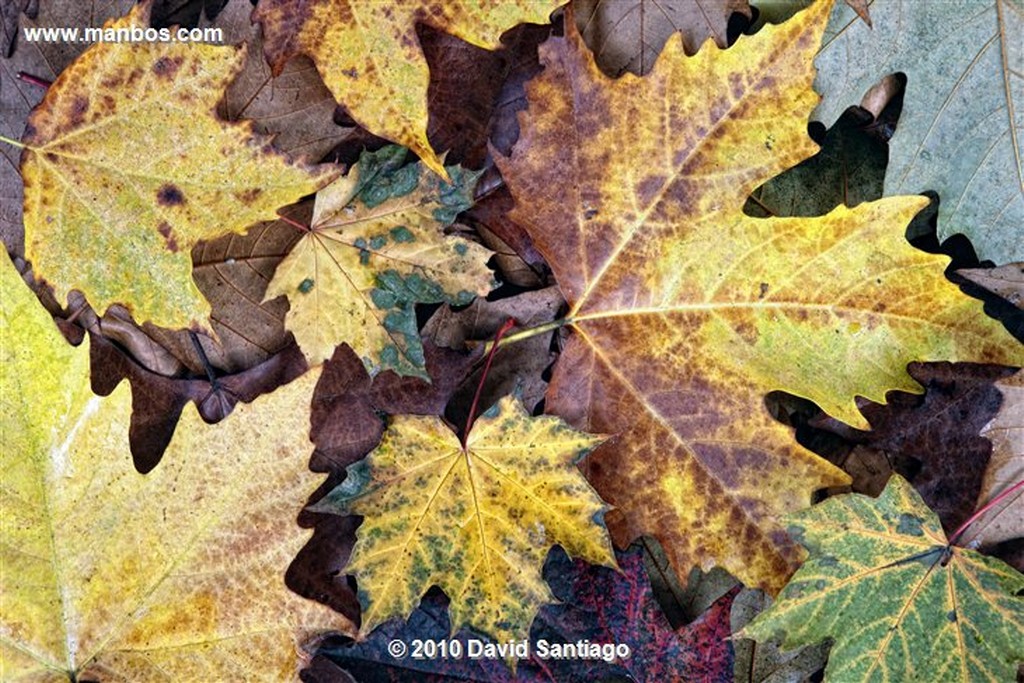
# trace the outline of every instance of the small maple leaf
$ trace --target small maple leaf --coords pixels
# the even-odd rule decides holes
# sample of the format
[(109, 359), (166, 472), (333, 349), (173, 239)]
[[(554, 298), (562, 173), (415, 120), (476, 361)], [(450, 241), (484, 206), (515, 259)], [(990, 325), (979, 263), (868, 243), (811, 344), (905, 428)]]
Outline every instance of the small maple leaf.
[(353, 171), (318, 193), (311, 227), (278, 267), (266, 291), (265, 301), (285, 294), (291, 305), (285, 321), (312, 365), (330, 358), (336, 345), (345, 341), (363, 360), (372, 375), (384, 368), (428, 379), (414, 308), (417, 303), (469, 304), (476, 295), (486, 294), (493, 285), (493, 275), (485, 265), (492, 253), (477, 243), (443, 232), (461, 211), (469, 207), (478, 175), (450, 166), (451, 184), (423, 172), (420, 163), (402, 166), (407, 151), (391, 145), (375, 153), (364, 153)]
[[(102, 43), (92, 46), (59, 76), (29, 120), (21, 171), (25, 185), (25, 251), (37, 274), (51, 283), (61, 301), (71, 289), (80, 289), (99, 311), (116, 302), (128, 306), (136, 319), (168, 327), (203, 326), (211, 308), (191, 280), (190, 250), (195, 243), (273, 217), (276, 209), (320, 188), (337, 174), (333, 168), (293, 165), (252, 132), (251, 124), (221, 122), (214, 112), (223, 91), (245, 62), (245, 49), (194, 43)], [(143, 3), (119, 20), (105, 24), (107, 30), (148, 26), (149, 4)]]
[(3, 339), (0, 402), (3, 440), (0, 456), (4, 484), (0, 497), (0, 671), (4, 680), (282, 680), (294, 676), (303, 659), (302, 644), (317, 632), (334, 629), (353, 634), (353, 624), (325, 607), (291, 593), (284, 584), (284, 571), (311, 534), (296, 524), (297, 502), (306, 498), (316, 483), (307, 471), (309, 402), (319, 372), (313, 372), (248, 405), (240, 406), (232, 417), (216, 426), (206, 425), (195, 410), (187, 407), (163, 464), (147, 476), (135, 472), (127, 447), (132, 394), (124, 382), (105, 399), (89, 392), (89, 349), (69, 347), (9, 262), (0, 266)]
[(408, 618), (428, 588), (437, 584), (451, 599), (452, 633), (467, 624), (501, 641), (525, 637), (539, 606), (555, 601), (540, 572), (546, 555), (556, 542), (573, 555), (594, 563), (615, 567), (614, 555), (603, 525), (596, 520), (605, 506), (575, 467), (575, 461), (605, 438), (580, 432), (554, 417), (531, 418), (514, 397), (506, 396), (476, 421), (464, 445), (438, 417), (399, 416), (393, 419), (378, 447), (365, 459), (349, 467), (347, 479), (312, 509), (317, 511), (364, 515), (347, 570), (358, 578), (362, 614), (361, 633), (367, 633), (391, 617)]
[(499, 48), (502, 33), (520, 23), (547, 23), (549, 14), (561, 4), (561, 0), (510, 0), (482, 4), (474, 0), (449, 0), (441, 3), (407, 2), (402, 3), (343, 0), (260, 0), (253, 19), (262, 23), (265, 37), (264, 50), (276, 74), (280, 72), (289, 58), (299, 53), (310, 55), (334, 96), (365, 129), (412, 149), (431, 170), (445, 177), (445, 167), (427, 140), (429, 71), (414, 27), (421, 20), (475, 45), (492, 50)]
[(812, 554), (781, 593), (777, 602), (738, 634), (758, 640), (776, 639), (779, 634), (786, 649), (834, 638), (825, 674), (827, 679), (847, 681), (894, 680), (960, 681), (964, 683), (1013, 681), (1016, 663), (1024, 659), (1024, 599), (1017, 594), (1024, 589), (1024, 576), (998, 560), (967, 549), (949, 545), (938, 519), (905, 479), (896, 474), (878, 499), (858, 494), (840, 495), (788, 518), (792, 531)]
[(511, 157), (497, 162), (517, 204), (511, 217), (526, 229), (551, 267), (568, 303), (572, 334), (556, 366), (545, 405), (581, 428), (620, 436), (588, 457), (583, 471), (613, 508), (608, 526), (620, 547), (645, 533), (658, 537), (680, 576), (696, 565), (720, 564), (747, 584), (778, 590), (802, 555), (774, 519), (807, 504), (814, 489), (848, 483), (847, 475), (794, 444), (790, 430), (772, 419), (763, 405), (766, 393), (779, 389), (811, 399), (831, 415), (866, 428), (853, 400), (857, 394), (881, 402), (887, 390), (921, 391), (905, 370), (908, 361), (937, 359), (1024, 363), (1024, 349), (942, 275), (947, 258), (914, 250), (903, 238), (905, 224), (928, 202), (922, 197), (902, 197), (836, 209), (824, 217), (759, 219), (744, 215), (741, 207), (754, 188), (817, 151), (806, 133), (806, 118), (815, 103), (812, 61), (828, 16), (829, 2), (818, 2), (782, 25), (767, 27), (724, 51), (708, 43), (691, 59), (684, 56), (680, 41), (670, 41), (650, 75), (611, 80), (600, 72), (569, 19), (565, 38), (553, 38), (540, 47), (544, 73), (527, 85), (528, 110), (521, 118), (521, 135)]

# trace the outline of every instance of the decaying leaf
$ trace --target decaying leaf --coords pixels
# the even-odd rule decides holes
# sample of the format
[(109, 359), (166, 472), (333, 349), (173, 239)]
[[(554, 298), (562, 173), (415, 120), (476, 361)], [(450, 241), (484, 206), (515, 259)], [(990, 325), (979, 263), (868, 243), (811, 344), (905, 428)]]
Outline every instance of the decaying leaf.
[(274, 147), (285, 153), (319, 161), (334, 147), (348, 138), (355, 129), (335, 124), (333, 118), (336, 104), (333, 96), (323, 83), (312, 62), (307, 58), (299, 57), (288, 62), (277, 76), (273, 75), (263, 55), (260, 26), (249, 22), (254, 7), (249, 0), (231, 0), (213, 21), (202, 22), (224, 30), (224, 43), (234, 45), (245, 42), (247, 47), (244, 67), (228, 87), (218, 109), (221, 116), (227, 121), (251, 120), (257, 133), (274, 134)]
[[(118, 302), (129, 307), (136, 319), (170, 327), (202, 326), (211, 309), (191, 280), (190, 248), (199, 240), (238, 230), (274, 215), (275, 209), (319, 188), (335, 176), (333, 169), (293, 166), (252, 133), (250, 125), (223, 123), (213, 114), (218, 98), (244, 61), (244, 49), (193, 43), (109, 43), (96, 43), (59, 76), (29, 120), (22, 169), (25, 186), (25, 253), (38, 275), (52, 284), (60, 300), (72, 289), (80, 289), (98, 311)], [(106, 26), (113, 29), (148, 25), (148, 5), (139, 5), (127, 16)]]
[[(758, 642), (745, 638), (734, 638), (735, 664), (733, 683), (808, 683), (814, 674), (824, 669), (827, 660), (829, 644), (825, 643), (794, 649), (784, 650), (776, 643), (768, 641)], [(730, 633), (737, 633), (755, 617), (769, 607), (773, 601), (771, 597), (758, 589), (743, 589), (735, 598), (732, 604)]]
[(551, 267), (571, 309), (566, 319), (574, 331), (555, 368), (545, 407), (580, 428), (620, 436), (588, 457), (584, 472), (614, 509), (608, 516), (609, 528), (620, 547), (647, 533), (661, 541), (679, 575), (717, 562), (748, 585), (779, 589), (801, 555), (774, 518), (807, 504), (814, 489), (847, 483), (846, 475), (795, 445), (788, 429), (769, 417), (763, 395), (778, 389), (810, 399), (841, 421), (866, 427), (853, 398), (858, 395), (881, 401), (887, 389), (921, 390), (905, 369), (907, 361), (937, 359), (1022, 363), (1024, 349), (942, 275), (947, 258), (916, 251), (902, 237), (906, 224), (928, 202), (920, 197), (894, 198), (836, 210), (820, 218), (754, 218), (743, 215), (742, 204), (757, 185), (816, 151), (806, 135), (806, 116), (815, 103), (812, 60), (828, 15), (829, 3), (817, 3), (781, 26), (768, 26), (725, 51), (709, 45), (690, 58), (671, 40), (650, 75), (609, 80), (598, 69), (569, 20), (566, 38), (551, 39), (540, 48), (544, 74), (527, 86), (529, 106), (513, 156), (497, 162), (518, 204), (511, 217), (527, 230)]
[(445, 177), (444, 165), (427, 140), (427, 92), (430, 77), (414, 26), (422, 21), (487, 50), (500, 48), (500, 34), (520, 23), (547, 23), (549, 14), (560, 4), (560, 0), (511, 0), (483, 5), (472, 0), (400, 3), (376, 2), (355, 3), (348, 0), (261, 0), (253, 18), (264, 25), (264, 51), (276, 74), (294, 54), (305, 54), (312, 58), (328, 88), (359, 124), (372, 132), (407, 147), (420, 156), (427, 167)]
[(327, 628), (352, 633), (352, 624), (324, 607), (288, 592), (283, 571), (310, 534), (295, 524), (299, 504), (316, 485), (307, 471), (309, 402), (318, 373), (313, 372), (238, 410), (230, 420), (211, 428), (188, 408), (163, 464), (148, 476), (135, 473), (127, 447), (131, 395), (124, 383), (103, 400), (89, 392), (87, 348), (69, 348), (9, 263), (0, 268), (4, 340), (0, 400), (4, 441), (0, 456), (5, 485), (0, 496), (0, 634), (0, 670), (6, 680), (64, 681), (286, 679), (299, 667), (304, 640)]
[(443, 233), (458, 213), (469, 207), (477, 176), (458, 167), (449, 167), (453, 185), (423, 171), (420, 163), (402, 166), (407, 150), (391, 145), (375, 153), (364, 153), (353, 171), (318, 193), (311, 227), (278, 267), (267, 289), (265, 299), (286, 295), (291, 306), (285, 321), (312, 365), (331, 357), (336, 345), (345, 342), (361, 357), (372, 375), (382, 369), (427, 378), (414, 307), (416, 303), (470, 303), (474, 296), (488, 293), (494, 278), (485, 264), (491, 253), (477, 243)]
[(999, 560), (949, 544), (937, 518), (904, 479), (896, 474), (878, 500), (858, 494), (844, 494), (789, 517), (791, 529), (811, 553), (808, 562), (797, 572), (772, 607), (760, 615), (738, 635), (759, 640), (779, 640), (786, 649), (834, 638), (825, 679), (837, 681), (914, 680), (978, 682), (1012, 681), (1018, 661), (1024, 660), (1024, 598), (1017, 594), (1024, 589), (1024, 576)]
[(829, 125), (849, 106), (857, 103), (874, 84), (890, 73), (904, 72), (908, 79), (900, 122), (891, 143), (885, 186), (887, 196), (934, 190), (940, 196), (938, 234), (940, 240), (959, 232), (969, 237), (979, 257), (999, 263), (1024, 260), (1024, 125), (1019, 114), (1024, 106), (1024, 7), (1018, 0), (945, 0), (941, 2), (920, 2), (916, 0), (878, 0), (870, 6), (873, 28), (862, 23), (850, 7), (836, 3), (816, 65), (819, 73), (814, 85), (824, 98), (813, 116)]
[(1006, 265), (990, 269), (964, 269), (957, 271), (958, 274), (1004, 299), (1019, 309), (1024, 310), (1024, 263), (1011, 263)]
[[(994, 419), (982, 430), (982, 434), (992, 442), (993, 450), (989, 465), (985, 472), (977, 502), (979, 509), (1006, 489), (1024, 479), (1024, 372), (1019, 372), (997, 384), (1003, 396), (1002, 407)], [(964, 534), (962, 544), (976, 543), (983, 547), (990, 547), (995, 544), (1012, 539), (1024, 538), (1024, 489), (1005, 498), (976, 520)]]
[(436, 417), (395, 416), (379, 445), (366, 459), (349, 467), (347, 479), (312, 509), (356, 514), (364, 517), (347, 571), (357, 577), (362, 608), (361, 634), (393, 617), (408, 618), (427, 589), (436, 584), (451, 598), (452, 633), (466, 624), (501, 641), (525, 637), (539, 606), (554, 599), (540, 572), (551, 545), (559, 544), (572, 555), (596, 564), (616, 565), (604, 526), (596, 520), (605, 506), (576, 469), (575, 461), (605, 438), (575, 431), (555, 417), (531, 418), (513, 397), (506, 397), (475, 421), (464, 447), (451, 429)]
[(693, 55), (709, 39), (713, 39), (720, 48), (728, 47), (727, 29), (730, 18), (734, 12), (749, 18), (752, 13), (747, 0), (574, 0), (572, 6), (577, 27), (584, 40), (594, 53), (596, 62), (606, 74), (616, 77), (627, 71), (639, 75), (645, 75), (651, 71), (665, 43), (676, 33), (680, 34), (686, 54)]

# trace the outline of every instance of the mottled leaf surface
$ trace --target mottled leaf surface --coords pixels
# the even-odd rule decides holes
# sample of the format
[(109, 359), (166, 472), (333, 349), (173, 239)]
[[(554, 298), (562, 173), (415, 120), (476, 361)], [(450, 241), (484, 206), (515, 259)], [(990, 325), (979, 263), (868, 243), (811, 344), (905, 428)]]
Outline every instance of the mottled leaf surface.
[(401, 374), (426, 377), (423, 352), (414, 309), (416, 303), (470, 304), (474, 296), (488, 293), (494, 278), (485, 264), (491, 253), (479, 244), (444, 233), (457, 214), (470, 206), (477, 176), (458, 167), (449, 167), (452, 185), (424, 171), (420, 163), (402, 166), (407, 150), (392, 145), (374, 153), (364, 153), (358, 165), (347, 175), (318, 193), (311, 227), (278, 266), (264, 299), (287, 295), (290, 307), (285, 321), (312, 365), (330, 358), (337, 344), (345, 342), (361, 357), (372, 375), (382, 369), (393, 369)]
[(641, 76), (650, 72), (667, 40), (675, 39), (674, 34), (680, 34), (686, 54), (693, 55), (708, 39), (713, 39), (718, 46), (724, 48), (728, 46), (727, 33), (729, 19), (734, 12), (749, 18), (752, 13), (747, 0), (574, 0), (572, 6), (577, 26), (586, 43), (594, 53), (596, 62), (607, 75), (618, 76), (627, 71)]
[(825, 678), (840, 681), (1012, 681), (1018, 661), (1024, 660), (1024, 599), (1016, 594), (1024, 589), (1024, 576), (1000, 561), (960, 547), (949, 547), (937, 518), (904, 479), (896, 474), (878, 500), (854, 493), (838, 496), (788, 518), (791, 528), (811, 555), (780, 595), (778, 601), (739, 634), (759, 640), (780, 639), (785, 649), (834, 638)]
[(866, 26), (846, 4), (836, 3), (816, 63), (819, 72), (814, 87), (824, 98), (813, 116), (830, 126), (849, 105), (858, 104), (868, 89), (889, 73), (904, 72), (908, 79), (902, 114), (892, 142), (884, 192), (888, 196), (933, 190), (940, 196), (938, 235), (940, 240), (959, 232), (969, 237), (980, 258), (1000, 263), (1024, 260), (1024, 83), (1024, 5), (1018, 0), (945, 0), (941, 2), (919, 2), (915, 0), (878, 0), (870, 6), (873, 27)]
[(513, 156), (498, 163), (517, 203), (512, 217), (526, 229), (550, 265), (568, 303), (572, 334), (555, 368), (545, 407), (582, 429), (620, 435), (587, 458), (584, 472), (613, 508), (608, 525), (619, 546), (648, 533), (661, 541), (679, 575), (717, 562), (748, 585), (779, 589), (802, 556), (775, 519), (808, 503), (813, 489), (848, 483), (846, 475), (794, 444), (791, 433), (764, 410), (764, 394), (778, 389), (809, 398), (840, 420), (866, 427), (853, 398), (858, 395), (881, 401), (887, 389), (921, 390), (904, 368), (909, 360), (938, 358), (1020, 363), (1024, 349), (942, 275), (947, 258), (916, 251), (903, 238), (906, 224), (928, 202), (908, 196), (839, 208), (819, 218), (752, 218), (741, 211), (752, 189), (816, 151), (806, 132), (806, 117), (816, 102), (811, 61), (828, 16), (828, 3), (818, 3), (780, 26), (771, 26), (723, 51), (710, 44), (688, 59), (677, 42), (669, 42), (651, 75), (610, 80), (599, 71), (575, 30), (542, 46), (543, 75), (527, 86), (529, 106)]
[(415, 31), (416, 22), (424, 22), (482, 48), (499, 49), (501, 34), (519, 23), (547, 23), (549, 14), (560, 4), (557, 0), (513, 0), (483, 4), (470, 0), (395, 3), (342, 0), (261, 0), (254, 16), (264, 26), (264, 50), (276, 73), (280, 71), (289, 58), (304, 53), (314, 60), (328, 88), (360, 125), (415, 152), (432, 171), (444, 176), (443, 162), (427, 140), (429, 71)]
[[(319, 188), (334, 176), (334, 170), (293, 165), (253, 134), (250, 124), (224, 124), (213, 112), (224, 88), (242, 66), (245, 49), (192, 43), (98, 43), (90, 48), (58, 77), (29, 121), (21, 170), (25, 184), (25, 249), (38, 275), (52, 284), (60, 301), (72, 289), (80, 289), (97, 311), (119, 302), (129, 307), (136, 319), (175, 328), (203, 325), (210, 309), (191, 280), (190, 249), (195, 243), (274, 216), (275, 209)], [(141, 5), (109, 27), (147, 26), (147, 6)]]
[(236, 411), (230, 420), (214, 427), (205, 425), (195, 410), (187, 409), (162, 465), (146, 477), (134, 471), (127, 447), (131, 394), (123, 383), (104, 399), (89, 392), (87, 348), (69, 348), (9, 263), (0, 270), (3, 298), (2, 416), (4, 489), (0, 495), (0, 591), (0, 670), (5, 680), (60, 681), (284, 679), (296, 675), (305, 640), (323, 630), (355, 631), (350, 621), (287, 591), (282, 574), (310, 533), (294, 524), (300, 503), (316, 485), (307, 471), (309, 400), (318, 373), (312, 373)]
[(427, 589), (436, 584), (451, 598), (452, 631), (468, 625), (500, 641), (525, 637), (538, 608), (554, 598), (541, 577), (541, 567), (551, 545), (560, 544), (575, 557), (614, 567), (615, 562), (606, 531), (596, 519), (605, 506), (576, 469), (575, 461), (605, 438), (579, 432), (554, 417), (531, 418), (513, 397), (506, 397), (475, 421), (464, 448), (453, 431), (437, 417), (397, 416), (391, 421), (379, 446), (365, 459), (348, 468), (348, 478), (313, 509), (323, 512), (342, 512), (364, 516), (347, 571), (356, 577), (363, 606), (361, 632), (366, 634), (391, 617), (408, 618)]

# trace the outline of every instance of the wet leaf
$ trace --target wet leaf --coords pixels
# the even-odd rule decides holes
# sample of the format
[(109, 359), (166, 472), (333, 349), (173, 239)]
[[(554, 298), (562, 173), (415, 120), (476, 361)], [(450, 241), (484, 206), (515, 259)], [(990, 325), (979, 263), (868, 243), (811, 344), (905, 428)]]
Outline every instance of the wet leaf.
[(1024, 576), (999, 560), (948, 544), (937, 518), (904, 479), (896, 474), (878, 500), (858, 494), (844, 494), (789, 517), (789, 524), (812, 555), (779, 596), (779, 600), (738, 634), (761, 641), (780, 639), (784, 649), (834, 639), (825, 673), (828, 680), (867, 680), (1007, 681), (1013, 678), (1017, 662), (1024, 660), (1024, 599), (1017, 594), (1024, 588)]
[(602, 74), (574, 31), (541, 46), (544, 73), (527, 87), (529, 106), (513, 156), (498, 163), (517, 203), (511, 218), (524, 227), (550, 265), (570, 308), (567, 318), (573, 332), (555, 368), (545, 407), (582, 429), (620, 435), (587, 458), (583, 471), (613, 509), (608, 526), (620, 547), (647, 533), (660, 540), (679, 575), (717, 563), (748, 585), (779, 589), (802, 555), (774, 519), (807, 504), (814, 489), (847, 483), (847, 475), (795, 445), (788, 429), (772, 419), (764, 406), (764, 394), (778, 389), (813, 400), (828, 413), (855, 426), (867, 427), (853, 400), (858, 395), (881, 401), (888, 390), (921, 391), (905, 369), (907, 361), (934, 359), (1022, 362), (1024, 349), (942, 275), (947, 259), (915, 250), (903, 238), (906, 224), (927, 203), (923, 197), (894, 198), (836, 210), (820, 218), (751, 218), (740, 210), (753, 188), (816, 151), (806, 135), (806, 116), (814, 104), (812, 59), (827, 17), (827, 3), (818, 3), (781, 26), (770, 26), (722, 51), (711, 45), (689, 58), (671, 41), (650, 75), (612, 80)]

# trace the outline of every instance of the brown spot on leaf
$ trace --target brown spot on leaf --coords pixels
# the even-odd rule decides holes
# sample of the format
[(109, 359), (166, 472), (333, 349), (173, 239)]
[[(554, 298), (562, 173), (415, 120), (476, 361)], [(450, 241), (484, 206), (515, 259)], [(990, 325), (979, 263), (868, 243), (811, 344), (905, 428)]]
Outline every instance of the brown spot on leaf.
[(158, 59), (152, 66), (152, 72), (159, 77), (168, 79), (172, 79), (179, 69), (184, 60), (183, 56), (173, 57), (174, 58), (165, 56)]
[(157, 202), (163, 206), (179, 206), (185, 203), (184, 196), (178, 187), (170, 183), (166, 183), (157, 190)]
[(167, 248), (171, 251), (175, 253), (179, 251), (179, 246), (173, 234), (170, 224), (165, 221), (162, 221), (158, 226), (159, 233), (164, 237)]
[(246, 190), (235, 192), (234, 195), (239, 201), (247, 205), (249, 205), (261, 195), (263, 191), (261, 188), (250, 188)]
[(648, 205), (654, 198), (666, 182), (666, 177), (663, 175), (653, 175), (645, 178), (637, 185), (637, 196), (642, 206)]
[(88, 110), (90, 101), (88, 96), (84, 95), (77, 95), (72, 102), (68, 121), (68, 125), (72, 128), (78, 127), (84, 123), (86, 110)]

